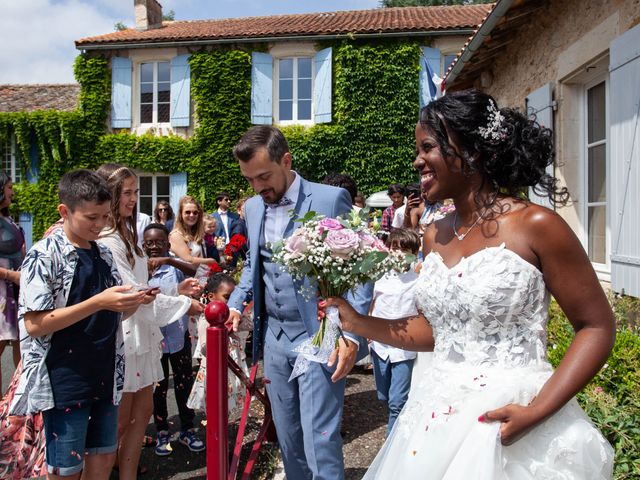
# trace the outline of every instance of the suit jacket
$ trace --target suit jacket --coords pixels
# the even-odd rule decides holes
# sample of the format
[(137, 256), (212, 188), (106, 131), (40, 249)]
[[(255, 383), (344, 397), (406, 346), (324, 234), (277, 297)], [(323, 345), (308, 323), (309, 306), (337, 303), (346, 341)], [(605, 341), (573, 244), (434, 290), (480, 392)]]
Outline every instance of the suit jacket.
[[(229, 299), (229, 307), (243, 312), (243, 301), (252, 291), (254, 304), (253, 361), (258, 361), (262, 356), (262, 345), (266, 324), (266, 316), (264, 302), (264, 283), (259, 248), (260, 238), (264, 225), (265, 205), (261, 197), (258, 195), (248, 200), (245, 206), (245, 216), (248, 233), (249, 252), (240, 281)], [(348, 213), (351, 209), (350, 195), (346, 190), (326, 185), (313, 183), (300, 178), (301, 182), (299, 196), (295, 206), (296, 218), (300, 218), (310, 211), (333, 218)], [(303, 287), (310, 288), (309, 279), (303, 281), (294, 280), (295, 295), (300, 315), (309, 336), (313, 336), (320, 326), (317, 317), (317, 299), (305, 299), (300, 293)], [(371, 288), (363, 288), (356, 294), (347, 297), (351, 304), (361, 313), (367, 313), (371, 299)], [(367, 347), (366, 340), (360, 337), (349, 336), (359, 343), (359, 357), (366, 354)], [(291, 219), (285, 230), (284, 237), (290, 236), (301, 224)]]
[[(217, 210), (211, 214), (216, 220), (217, 224), (215, 234), (216, 237), (221, 237), (225, 239), (225, 244), (229, 242), (229, 238), (227, 237), (221, 217)], [(228, 227), (229, 235), (231, 235), (235, 222), (240, 218), (238, 214), (229, 210), (227, 211)]]

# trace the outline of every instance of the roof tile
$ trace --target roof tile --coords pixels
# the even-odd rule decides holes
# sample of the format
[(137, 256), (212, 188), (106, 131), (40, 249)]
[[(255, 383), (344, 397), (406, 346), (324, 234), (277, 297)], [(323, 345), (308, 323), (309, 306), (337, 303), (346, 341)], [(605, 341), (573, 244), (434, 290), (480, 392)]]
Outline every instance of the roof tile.
[(71, 111), (77, 108), (80, 85), (76, 84), (34, 84), (32, 85), (0, 85), (0, 112), (18, 112), (42, 110), (50, 110)]
[(474, 28), (478, 26), (493, 7), (493, 3), (472, 5), (421, 7), (381, 8), (369, 10), (342, 11), (302, 14), (296, 14), (208, 20), (164, 22), (162, 27), (145, 31), (129, 29), (98, 36), (84, 38), (76, 41), (76, 47), (83, 48), (94, 45), (118, 44), (131, 42), (144, 43), (192, 41), (196, 40), (255, 39), (275, 37), (296, 36), (387, 33), (435, 31), (441, 30)]

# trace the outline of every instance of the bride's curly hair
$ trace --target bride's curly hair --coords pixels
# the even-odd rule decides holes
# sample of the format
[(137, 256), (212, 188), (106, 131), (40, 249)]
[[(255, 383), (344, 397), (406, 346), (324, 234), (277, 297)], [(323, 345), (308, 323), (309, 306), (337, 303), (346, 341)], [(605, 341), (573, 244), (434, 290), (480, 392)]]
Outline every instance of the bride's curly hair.
[[(518, 197), (530, 187), (540, 196), (549, 198), (554, 205), (565, 205), (569, 197), (566, 187), (559, 188), (557, 179), (546, 173), (546, 167), (554, 163), (554, 151), (551, 130), (538, 124), (534, 118), (529, 118), (516, 109), (506, 108), (498, 109), (496, 101), (489, 95), (477, 90), (466, 90), (447, 94), (431, 102), (421, 110), (419, 120), (422, 127), (427, 128), (435, 134), (440, 150), (445, 157), (460, 157), (463, 161), (463, 173), (470, 174), (480, 172), (485, 181), (491, 182), (496, 192)], [(457, 145), (458, 151), (450, 144), (450, 138)]]

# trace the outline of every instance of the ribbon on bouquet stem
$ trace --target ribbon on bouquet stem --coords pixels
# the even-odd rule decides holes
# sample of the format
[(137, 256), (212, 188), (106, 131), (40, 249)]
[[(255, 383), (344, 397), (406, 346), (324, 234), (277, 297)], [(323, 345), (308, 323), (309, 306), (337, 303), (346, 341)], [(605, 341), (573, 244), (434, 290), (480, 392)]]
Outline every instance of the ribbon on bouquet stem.
[(293, 349), (298, 353), (289, 381), (291, 381), (306, 372), (309, 368), (310, 362), (323, 363), (327, 363), (333, 351), (335, 350), (338, 340), (342, 335), (341, 325), (338, 308), (334, 306), (326, 307), (324, 322), (324, 332), (320, 346), (314, 345), (313, 338), (309, 338)]

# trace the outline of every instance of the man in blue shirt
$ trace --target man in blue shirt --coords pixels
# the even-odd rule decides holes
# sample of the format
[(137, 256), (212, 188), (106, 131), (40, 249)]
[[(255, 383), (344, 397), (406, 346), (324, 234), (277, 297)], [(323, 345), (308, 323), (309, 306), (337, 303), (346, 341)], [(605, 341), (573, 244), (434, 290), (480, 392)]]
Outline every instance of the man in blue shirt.
[[(169, 433), (167, 399), (169, 368), (170, 362), (174, 377), (174, 390), (179, 413), (181, 430), (179, 441), (195, 453), (205, 450), (204, 442), (196, 436), (193, 429), (194, 411), (187, 407), (187, 401), (192, 388), (194, 379), (192, 366), (191, 343), (188, 328), (189, 317), (185, 315), (181, 320), (160, 328), (164, 336), (163, 347), (163, 355), (161, 361), (165, 378), (155, 387), (153, 398), (154, 402), (154, 420), (157, 430), (157, 444), (154, 452), (160, 456), (170, 455), (172, 451), (170, 444), (171, 437)], [(149, 287), (159, 287), (161, 292), (169, 295), (173, 294), (178, 286), (185, 278), (183, 271), (176, 267), (177, 261), (169, 257), (170, 244), (168, 238), (169, 232), (163, 224), (152, 223), (145, 228), (143, 235), (143, 246), (148, 257), (166, 259), (162, 264), (150, 272)]]

